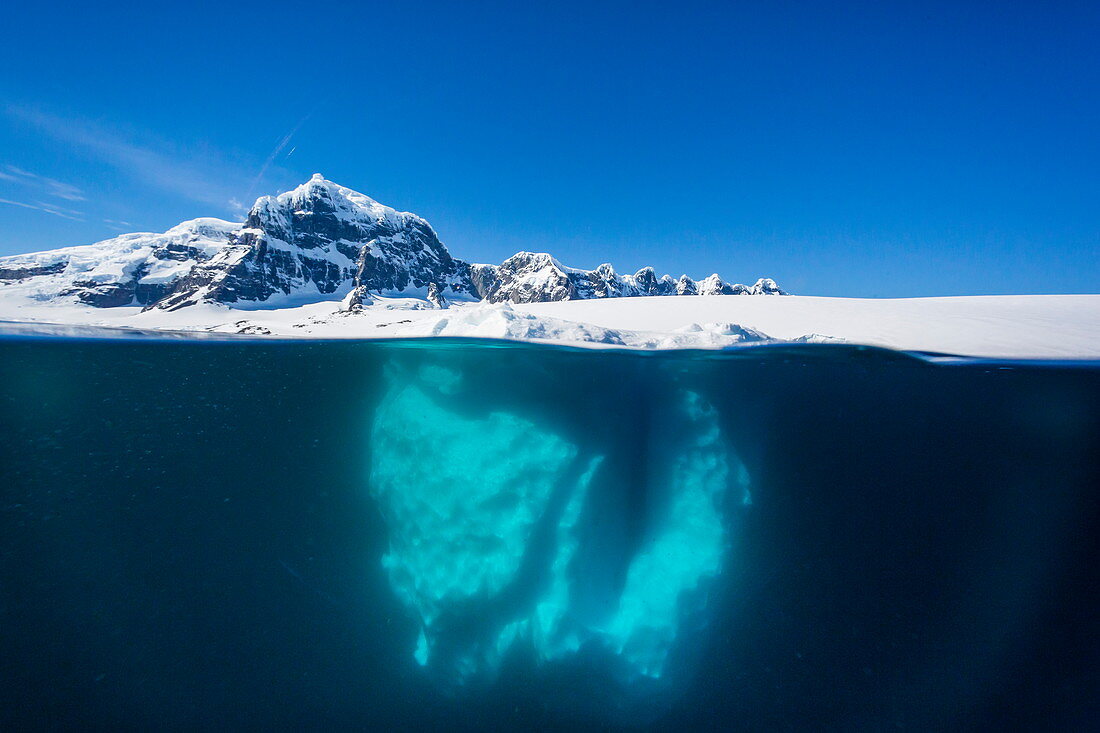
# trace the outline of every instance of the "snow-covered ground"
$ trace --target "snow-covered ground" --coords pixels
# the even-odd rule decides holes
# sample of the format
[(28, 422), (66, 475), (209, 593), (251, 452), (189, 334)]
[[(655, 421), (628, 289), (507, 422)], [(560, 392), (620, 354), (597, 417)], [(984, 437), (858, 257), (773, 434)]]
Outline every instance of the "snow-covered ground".
[(576, 303), (546, 303), (523, 306), (525, 311), (542, 316), (576, 319), (607, 328), (673, 330), (694, 322), (734, 322), (757, 329), (774, 338), (790, 340), (809, 333), (837, 337), (852, 343), (875, 345), (901, 349), (999, 357), (1100, 358), (1100, 295), (1023, 295), (873, 299), (796, 296), (760, 298), (746, 297), (689, 297), (585, 301)]
[(21, 298), (0, 299), (0, 321), (74, 324), (129, 328), (238, 333), (305, 338), (356, 338), (454, 336), (522, 339), (587, 346), (625, 346), (637, 348), (720, 348), (769, 338), (790, 341), (831, 341), (978, 356), (1036, 358), (1100, 358), (1100, 295), (1044, 295), (871, 299), (788, 296), (784, 297), (696, 296), (616, 298), (519, 305), (459, 303), (441, 311), (418, 299), (382, 299), (356, 313), (342, 312), (336, 300), (277, 309), (233, 309), (219, 305), (198, 305), (175, 311), (151, 310), (142, 313), (139, 307), (96, 308), (65, 302), (37, 302)]

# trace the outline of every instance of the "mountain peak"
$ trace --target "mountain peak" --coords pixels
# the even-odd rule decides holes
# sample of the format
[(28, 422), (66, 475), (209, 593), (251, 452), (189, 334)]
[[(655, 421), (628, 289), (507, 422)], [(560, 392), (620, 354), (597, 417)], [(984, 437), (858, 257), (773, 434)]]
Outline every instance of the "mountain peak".
[(299, 197), (313, 194), (319, 190), (324, 190), (331, 193), (343, 191), (349, 194), (353, 194), (358, 196), (362, 195), (325, 178), (321, 173), (314, 173), (308, 180), (283, 194), (280, 194), (278, 198), (285, 196), (292, 197)]
[(331, 193), (338, 192), (344, 192), (359, 196), (364, 196), (354, 191), (325, 178), (321, 173), (314, 173), (309, 179), (291, 191), (294, 192), (312, 192), (320, 189)]
[(379, 203), (370, 197), (327, 179), (320, 173), (314, 173), (308, 180), (294, 188), (274, 196), (260, 196), (252, 207), (248, 220), (249, 226), (255, 228), (259, 218), (295, 217), (306, 213), (359, 221), (376, 221), (385, 220), (395, 227), (405, 226), (411, 220), (423, 221), (412, 214), (401, 212)]

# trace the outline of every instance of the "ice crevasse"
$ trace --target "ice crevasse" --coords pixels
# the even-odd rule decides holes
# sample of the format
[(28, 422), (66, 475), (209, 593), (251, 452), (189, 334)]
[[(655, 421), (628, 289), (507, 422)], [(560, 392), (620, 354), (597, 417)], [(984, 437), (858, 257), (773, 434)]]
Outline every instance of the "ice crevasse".
[(381, 559), (392, 590), (421, 628), (409, 648), (417, 663), (453, 690), (495, 680), (510, 653), (525, 654), (539, 666), (563, 663), (598, 663), (626, 685), (642, 687), (664, 684), (683, 671), (684, 640), (706, 625), (708, 600), (728, 563), (739, 514), (750, 501), (749, 475), (723, 434), (716, 410), (696, 390), (677, 388), (653, 410), (658, 431), (645, 431), (631, 441), (589, 441), (582, 430), (570, 430), (536, 411), (480, 398), (462, 371), (437, 364), (388, 370), (384, 398), (375, 413), (371, 441), (370, 490), (382, 513), (388, 533), (388, 550)]

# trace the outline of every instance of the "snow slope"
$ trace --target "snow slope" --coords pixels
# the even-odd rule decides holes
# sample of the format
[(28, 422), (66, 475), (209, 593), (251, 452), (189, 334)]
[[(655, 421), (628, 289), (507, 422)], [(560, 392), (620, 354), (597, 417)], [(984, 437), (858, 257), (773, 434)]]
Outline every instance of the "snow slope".
[(136, 307), (96, 308), (69, 302), (42, 302), (12, 294), (0, 298), (0, 321), (9, 321), (307, 338), (362, 338), (452, 336), (517, 339), (587, 346), (621, 346), (649, 349), (686, 348), (720, 348), (769, 339), (789, 341), (842, 341), (900, 349), (1007, 358), (1100, 358), (1100, 295), (989, 296), (899, 299), (868, 299), (791, 296), (779, 298), (750, 298), (731, 296), (636, 297), (523, 304), (455, 303), (442, 311), (416, 298), (381, 298), (368, 308), (348, 313), (334, 300), (260, 311), (237, 309), (214, 303), (197, 305), (176, 311), (146, 310)]

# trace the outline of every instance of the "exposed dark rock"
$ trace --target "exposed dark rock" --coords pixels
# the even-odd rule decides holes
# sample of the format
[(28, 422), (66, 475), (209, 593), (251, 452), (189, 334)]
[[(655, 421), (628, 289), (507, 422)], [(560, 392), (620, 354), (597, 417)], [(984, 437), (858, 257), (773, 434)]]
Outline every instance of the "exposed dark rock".
[(427, 300), (438, 308), (442, 309), (447, 307), (448, 305), (447, 301), (440, 287), (437, 283), (433, 282), (429, 284), (427, 295)]
[(56, 274), (64, 271), (67, 265), (67, 261), (61, 261), (50, 264), (42, 265), (28, 264), (24, 266), (15, 265), (6, 267), (0, 266), (0, 280), (20, 280), (33, 277)]

